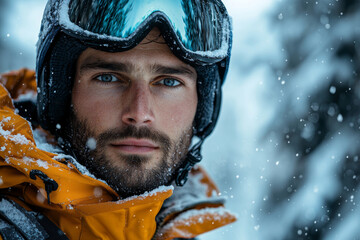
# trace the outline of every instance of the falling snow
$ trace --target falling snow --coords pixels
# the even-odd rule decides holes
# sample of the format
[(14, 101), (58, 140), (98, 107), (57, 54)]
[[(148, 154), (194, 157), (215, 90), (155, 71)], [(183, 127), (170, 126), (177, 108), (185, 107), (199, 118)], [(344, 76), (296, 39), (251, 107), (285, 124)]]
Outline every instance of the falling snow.
[[(224, 0), (232, 17), (234, 28), (234, 40), (232, 58), (228, 76), (223, 88), (223, 102), (220, 117), (214, 132), (205, 142), (203, 149), (204, 158), (202, 162), (219, 187), (221, 197), (227, 198), (226, 206), (239, 214), (237, 223), (204, 235), (199, 239), (315, 239), (320, 234), (325, 239), (356, 239), (360, 234), (359, 207), (359, 147), (360, 116), (358, 76), (360, 64), (358, 60), (359, 38), (356, 24), (360, 18), (358, 1), (341, 2), (336, 0), (312, 1), (292, 1), (288, 0), (252, 1)], [(5, 23), (2, 27), (0, 66), (2, 72), (26, 66), (34, 69), (34, 49), (42, 11), (45, 1), (32, 1), (28, 0), (24, 8), (10, 6), (18, 1), (9, 1), (10, 11), (0, 9)], [(27, 143), (25, 136), (13, 134), (0, 123), (0, 134), (21, 144)], [(41, 140), (38, 148), (58, 153), (59, 150)], [(87, 145), (90, 150), (96, 147), (96, 141), (89, 140)], [(39, 201), (45, 201), (44, 195), (39, 192)], [(102, 192), (95, 189), (94, 196), (101, 196)], [(81, 171), (86, 172), (79, 163), (74, 163)], [(0, 153), (6, 151), (5, 146), (0, 146)], [(57, 159), (68, 157), (60, 154)]]

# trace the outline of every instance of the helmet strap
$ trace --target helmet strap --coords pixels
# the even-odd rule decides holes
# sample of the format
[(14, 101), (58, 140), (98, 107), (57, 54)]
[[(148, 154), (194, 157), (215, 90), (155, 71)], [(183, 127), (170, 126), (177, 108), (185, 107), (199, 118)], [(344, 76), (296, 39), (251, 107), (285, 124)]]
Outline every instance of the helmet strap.
[(183, 166), (178, 169), (176, 175), (175, 182), (177, 186), (183, 186), (186, 182), (188, 178), (188, 174), (195, 164), (199, 163), (202, 159), (201, 151), (201, 147), (204, 140), (204, 138), (200, 138), (200, 139), (189, 151), (186, 156), (185, 162), (184, 162)]

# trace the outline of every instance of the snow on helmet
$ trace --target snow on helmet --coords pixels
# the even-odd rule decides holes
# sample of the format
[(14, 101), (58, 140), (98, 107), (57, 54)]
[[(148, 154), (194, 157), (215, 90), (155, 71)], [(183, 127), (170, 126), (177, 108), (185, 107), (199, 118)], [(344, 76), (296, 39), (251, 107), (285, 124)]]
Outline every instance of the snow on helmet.
[(37, 104), (39, 123), (45, 129), (57, 135), (57, 126), (65, 121), (70, 109), (72, 88), (76, 62), (80, 54), (88, 47), (103, 51), (112, 52), (126, 51), (134, 47), (141, 42), (154, 27), (158, 27), (172, 52), (180, 59), (194, 67), (197, 72), (198, 105), (194, 125), (194, 135), (201, 139), (189, 151), (186, 163), (178, 172), (176, 181), (177, 185), (183, 185), (186, 180), (188, 171), (201, 159), (200, 149), (203, 141), (214, 129), (219, 114), (221, 99), (221, 86), (225, 79), (229, 64), (232, 41), (231, 21), (224, 4), (219, 0), (97, 0), (49, 0), (44, 11), (37, 47), (36, 67), (38, 90)]

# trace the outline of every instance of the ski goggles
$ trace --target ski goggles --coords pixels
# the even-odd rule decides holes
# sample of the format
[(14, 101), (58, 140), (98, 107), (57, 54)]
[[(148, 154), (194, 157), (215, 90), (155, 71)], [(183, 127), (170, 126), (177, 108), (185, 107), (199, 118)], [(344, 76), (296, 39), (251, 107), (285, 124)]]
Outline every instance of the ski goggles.
[(62, 31), (81, 40), (85, 45), (99, 49), (105, 49), (109, 51), (120, 51), (127, 50), (134, 47), (150, 32), (153, 27), (158, 27), (161, 31), (162, 35), (175, 55), (181, 56), (185, 60), (203, 65), (216, 63), (228, 57), (230, 51), (232, 38), (231, 27), (231, 21), (225, 7), (220, 0), (109, 0), (64, 0), (61, 5), (59, 11), (59, 21)]

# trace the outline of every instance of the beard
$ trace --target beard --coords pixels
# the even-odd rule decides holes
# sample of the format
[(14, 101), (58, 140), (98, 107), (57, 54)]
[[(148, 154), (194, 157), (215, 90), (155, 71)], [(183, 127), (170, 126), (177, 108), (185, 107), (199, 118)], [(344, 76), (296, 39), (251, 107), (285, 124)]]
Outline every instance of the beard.
[[(96, 136), (86, 120), (80, 120), (72, 110), (69, 125), (65, 127), (63, 137), (70, 144), (72, 155), (94, 175), (99, 179), (103, 180), (119, 194), (120, 198), (124, 198), (144, 193), (163, 185), (170, 185), (174, 178), (177, 171), (183, 164), (191, 142), (192, 136), (192, 126), (187, 127), (179, 138), (175, 139), (171, 139), (165, 134), (147, 127), (142, 127), (138, 128), (132, 125), (128, 125), (122, 128), (116, 128), (110, 129), (101, 133)], [(161, 157), (157, 159), (154, 157), (116, 153), (110, 154), (106, 150), (112, 141), (125, 139), (129, 137), (139, 139), (149, 139), (158, 145), (161, 153)]]

